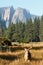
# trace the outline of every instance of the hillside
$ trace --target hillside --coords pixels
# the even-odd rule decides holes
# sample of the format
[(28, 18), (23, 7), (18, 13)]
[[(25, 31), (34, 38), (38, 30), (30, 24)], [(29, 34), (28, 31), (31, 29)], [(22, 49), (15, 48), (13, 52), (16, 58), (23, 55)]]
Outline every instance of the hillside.
[[(0, 8), (0, 20), (6, 21), (6, 23), (5, 23), (7, 28), (8, 28), (9, 24), (13, 23), (14, 24), (17, 22), (21, 22), (19, 21), (24, 22), (25, 22), (31, 18), (29, 17), (31, 17), (33, 21), (35, 17), (38, 17), (34, 15), (33, 15), (27, 10), (23, 8), (17, 7), (19, 8), (15, 9), (11, 6), (12, 7), (4, 7)], [(3, 23), (2, 22), (2, 24), (3, 24)]]

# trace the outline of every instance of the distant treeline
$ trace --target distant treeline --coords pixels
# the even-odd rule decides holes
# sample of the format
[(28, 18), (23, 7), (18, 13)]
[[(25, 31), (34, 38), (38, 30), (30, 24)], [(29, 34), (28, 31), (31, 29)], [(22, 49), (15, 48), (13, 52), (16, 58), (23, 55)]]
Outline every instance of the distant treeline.
[(0, 35), (1, 33), (2, 37), (5, 37), (11, 40), (11, 41), (18, 42), (28, 42), (26, 43), (31, 42), (38, 42), (43, 41), (43, 16), (40, 17), (42, 18), (35, 18), (34, 21), (34, 23), (30, 17), (30, 20), (25, 23), (23, 23), (20, 21), (21, 22), (16, 22), (16, 24), (9, 24), (9, 25), (8, 29), (4, 28), (1, 27), (1, 23), (0, 26)]

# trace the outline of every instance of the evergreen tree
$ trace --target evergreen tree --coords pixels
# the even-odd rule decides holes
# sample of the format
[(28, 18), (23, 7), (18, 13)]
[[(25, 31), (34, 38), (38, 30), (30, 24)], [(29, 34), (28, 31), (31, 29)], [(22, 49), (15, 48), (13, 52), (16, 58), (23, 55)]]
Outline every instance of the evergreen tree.
[(39, 33), (40, 25), (40, 19), (39, 18), (35, 18), (34, 21), (34, 41), (36, 41), (36, 42), (40, 41), (39, 37)]
[(43, 15), (41, 16), (40, 27), (40, 40), (43, 41)]
[(5, 37), (11, 40), (12, 40), (12, 36), (14, 32), (14, 25), (12, 24), (13, 25), (9, 25), (8, 29), (7, 27), (6, 29), (4, 33), (5, 33), (4, 36)]
[(2, 24), (0, 20), (0, 37), (2, 37)]
[(32, 19), (30, 17), (30, 20), (26, 22), (25, 31), (25, 41), (28, 42), (32, 41), (33, 33), (33, 28), (32, 30), (33, 26)]
[(25, 27), (24, 29), (25, 24), (21, 22), (17, 22), (15, 25), (15, 33), (13, 35), (13, 39), (17, 42), (23, 42), (24, 36), (24, 31)]

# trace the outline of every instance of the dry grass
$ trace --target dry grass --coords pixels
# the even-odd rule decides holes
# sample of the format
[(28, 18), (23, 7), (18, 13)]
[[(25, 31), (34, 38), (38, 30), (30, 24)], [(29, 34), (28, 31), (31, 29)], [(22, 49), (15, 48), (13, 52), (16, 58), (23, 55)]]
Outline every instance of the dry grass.
[(11, 62), (9, 65), (43, 65), (43, 60), (31, 60), (30, 62), (26, 62), (22, 59), (20, 60), (16, 60)]
[(24, 59), (20, 59), (11, 61), (6, 60), (8, 61), (0, 59), (0, 65), (43, 65), (43, 60), (36, 60), (34, 59), (29, 62), (25, 62)]
[[(33, 48), (30, 51), (32, 56), (32, 58), (30, 62), (27, 61), (27, 62), (24, 61), (24, 49), (26, 47), (29, 48), (29, 46), (31, 46), (31, 44), (28, 45), (27, 43), (26, 45), (24, 44), (23, 46), (20, 46), (20, 47), (18, 46), (18, 47), (11, 47), (16, 50), (12, 52), (0, 52), (0, 65), (43, 65), (43, 42), (36, 44), (35, 42), (33, 43)], [(24, 45), (25, 45), (25, 46)], [(23, 46), (24, 46), (24, 47)]]

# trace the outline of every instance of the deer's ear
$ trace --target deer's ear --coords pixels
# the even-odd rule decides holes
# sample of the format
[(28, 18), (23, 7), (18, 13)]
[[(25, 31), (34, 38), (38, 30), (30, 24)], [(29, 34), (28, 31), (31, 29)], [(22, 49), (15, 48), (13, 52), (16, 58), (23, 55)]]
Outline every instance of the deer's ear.
[(27, 51), (26, 47), (25, 50), (26, 51)]
[(25, 50), (26, 52), (26, 47)]
[(31, 50), (33, 46), (33, 45), (31, 43), (30, 48)]

